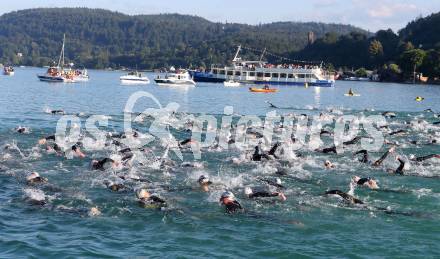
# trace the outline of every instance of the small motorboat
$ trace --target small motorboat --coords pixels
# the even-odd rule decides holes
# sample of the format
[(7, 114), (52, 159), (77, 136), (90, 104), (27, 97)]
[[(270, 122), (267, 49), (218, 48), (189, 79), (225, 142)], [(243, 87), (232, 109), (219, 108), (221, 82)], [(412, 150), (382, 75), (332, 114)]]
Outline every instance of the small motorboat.
[(4, 69), (3, 73), (5, 74), (3, 75), (12, 76), (13, 76), (15, 72), (13, 67), (11, 66), (5, 66)]
[(262, 88), (254, 88), (250, 87), (249, 90), (252, 92), (267, 93), (271, 93), (279, 91), (277, 90), (279, 89), (267, 88), (268, 87)]
[(130, 72), (126, 75), (120, 77), (121, 83), (126, 84), (149, 84), (150, 82), (150, 81), (147, 76), (145, 76), (141, 73), (137, 71), (133, 71), (131, 72)]
[(186, 70), (177, 70), (177, 72), (173, 73), (167, 74), (162, 79), (159, 75), (155, 80), (155, 82), (159, 85), (177, 85), (192, 86), (196, 85), (196, 84), (190, 75)]
[(227, 80), (229, 81), (224, 81), (224, 86), (227, 87), (236, 87), (240, 86), (240, 82), (238, 82), (231, 80)]
[(74, 80), (78, 82), (85, 82), (89, 81), (89, 77), (87, 69), (79, 70), (78, 69), (74, 71)]

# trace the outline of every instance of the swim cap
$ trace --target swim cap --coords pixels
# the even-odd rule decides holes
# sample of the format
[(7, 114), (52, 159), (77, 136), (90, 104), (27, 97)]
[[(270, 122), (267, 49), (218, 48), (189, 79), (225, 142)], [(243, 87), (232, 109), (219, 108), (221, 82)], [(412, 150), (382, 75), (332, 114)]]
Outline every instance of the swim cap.
[(251, 188), (249, 187), (245, 187), (244, 191), (245, 195), (251, 195), (253, 192)]
[(145, 189), (139, 189), (136, 193), (137, 198), (141, 199), (142, 198), (146, 198), (150, 196), (148, 191)]
[(36, 178), (40, 177), (40, 176), (37, 172), (33, 172), (29, 174), (26, 179), (29, 181), (30, 181)]
[(221, 199), (229, 198), (231, 199), (235, 199), (235, 197), (233, 193), (228, 191), (224, 192), (221, 196)]
[(282, 182), (280, 178), (276, 178), (276, 183), (280, 185), (281, 183), (282, 185)]
[(204, 184), (209, 183), (209, 179), (203, 175), (201, 175), (198, 180), (199, 184)]

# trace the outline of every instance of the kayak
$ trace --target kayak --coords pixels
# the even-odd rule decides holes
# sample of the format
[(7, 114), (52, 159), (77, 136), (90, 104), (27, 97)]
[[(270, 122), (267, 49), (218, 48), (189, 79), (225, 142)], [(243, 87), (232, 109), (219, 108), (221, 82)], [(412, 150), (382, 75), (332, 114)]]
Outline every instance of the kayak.
[(344, 94), (345, 96), (352, 97), (357, 97), (361, 95), (359, 94)]
[(276, 92), (279, 90), (277, 89), (270, 89), (256, 88), (252, 88), (252, 87), (248, 89), (252, 92), (256, 92), (269, 93)]

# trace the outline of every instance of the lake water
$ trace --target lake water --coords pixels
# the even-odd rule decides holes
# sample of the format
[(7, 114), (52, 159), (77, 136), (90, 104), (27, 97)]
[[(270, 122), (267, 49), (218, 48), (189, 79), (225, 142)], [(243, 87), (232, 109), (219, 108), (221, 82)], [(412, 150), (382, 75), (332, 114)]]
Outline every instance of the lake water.
[[(272, 94), (249, 93), (247, 87), (227, 88), (220, 84), (202, 84), (187, 88), (158, 86), (153, 83), (142, 86), (123, 86), (119, 81), (122, 72), (89, 71), (91, 79), (88, 83), (54, 84), (39, 82), (35, 74), (46, 72), (39, 68), (18, 68), (14, 77), (0, 76), (0, 251), (0, 258), (35, 257), (123, 257), (137, 256), (160, 257), (276, 257), (291, 258), (295, 256), (324, 257), (439, 257), (440, 227), (440, 163), (434, 159), (421, 163), (407, 163), (404, 177), (387, 173), (387, 168), (397, 168), (395, 155), (385, 161), (383, 166), (375, 168), (359, 162), (350, 150), (342, 155), (323, 154), (309, 150), (300, 151), (304, 156), (284, 164), (289, 174), (280, 177), (285, 187), (287, 202), (268, 202), (249, 200), (242, 195), (244, 186), (260, 186), (259, 177), (275, 178), (272, 164), (249, 162), (234, 164), (230, 159), (241, 156), (239, 151), (207, 151), (202, 154), (203, 168), (183, 168), (178, 166), (168, 171), (153, 170), (143, 166), (135, 166), (125, 170), (149, 179), (151, 183), (128, 182), (130, 188), (146, 187), (152, 189), (169, 202), (170, 211), (139, 208), (133, 191), (112, 192), (104, 186), (105, 179), (112, 179), (121, 172), (90, 170), (91, 158), (102, 158), (111, 154), (110, 150), (86, 151), (86, 159), (71, 159), (46, 153), (44, 146), (37, 146), (38, 139), (55, 133), (56, 123), (61, 116), (48, 114), (46, 110), (61, 109), (68, 114), (81, 114), (82, 120), (93, 114), (110, 116), (108, 131), (121, 131), (123, 110), (130, 95), (138, 91), (147, 91), (156, 97), (163, 106), (175, 101), (179, 105), (178, 112), (187, 115), (205, 113), (220, 117), (225, 106), (232, 106), (236, 115), (264, 115), (273, 110), (267, 102), (279, 106), (278, 113), (314, 114), (333, 112), (334, 115), (349, 114), (358, 116), (380, 114), (384, 111), (394, 111), (397, 117), (389, 120), (391, 130), (405, 129), (409, 133), (386, 138), (399, 144), (396, 152), (407, 161), (410, 154), (418, 156), (440, 152), (438, 145), (409, 144), (413, 140), (424, 142), (439, 138), (436, 113), (440, 111), (440, 86), (412, 85), (359, 82), (337, 82), (334, 88), (279, 87), (279, 92)], [(365, 202), (367, 206), (355, 206), (321, 195), (328, 189), (339, 189), (348, 191), (350, 178), (355, 175), (363, 177), (371, 176), (378, 180), (381, 190), (356, 189), (355, 196)], [(218, 202), (221, 193), (227, 189), (233, 191), (247, 212), (232, 215), (226, 214)], [(39, 186), (27, 186), (25, 178), (32, 170), (49, 179), (49, 183)], [(217, 184), (208, 194), (198, 189), (197, 178), (202, 174), (209, 176)], [(47, 202), (44, 206), (30, 204), (26, 198), (39, 193), (44, 192)], [(13, 129), (19, 125), (29, 127), (31, 134), (19, 134)], [(322, 165), (327, 158), (337, 165), (335, 169), (325, 170)], [(93, 206), (101, 211), (101, 216), (89, 216), (87, 212)], [(344, 97), (349, 88), (353, 89), (360, 97)], [(387, 146), (379, 152), (370, 154), (371, 158), (379, 158)], [(141, 112), (149, 103), (141, 102), (137, 109)], [(417, 95), (426, 99), (420, 103), (414, 100)], [(175, 134), (182, 139), (187, 133), (180, 131)], [(423, 112), (430, 107), (435, 113)], [(191, 155), (185, 154), (185, 160), (191, 160)], [(147, 74), (153, 82), (154, 74)]]

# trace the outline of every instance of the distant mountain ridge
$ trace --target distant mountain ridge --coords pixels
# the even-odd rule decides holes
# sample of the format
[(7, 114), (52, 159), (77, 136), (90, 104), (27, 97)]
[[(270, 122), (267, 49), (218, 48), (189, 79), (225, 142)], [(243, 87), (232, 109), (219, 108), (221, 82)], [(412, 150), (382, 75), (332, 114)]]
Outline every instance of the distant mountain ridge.
[[(241, 44), (258, 49), (266, 48), (272, 52), (284, 55), (304, 49), (308, 43), (308, 32), (313, 31), (315, 37), (320, 38), (329, 33), (340, 35), (355, 33), (370, 35), (367, 31), (348, 25), (307, 22), (277, 22), (259, 25), (250, 25), (234, 23), (216, 23), (197, 16), (173, 14), (143, 15), (128, 15), (101, 9), (75, 8), (40, 8), (12, 12), (0, 16), (0, 63), (7, 63), (42, 66), (56, 59), (59, 53), (63, 33), (67, 36), (66, 49), (66, 58), (78, 65), (93, 68), (117, 67), (122, 66), (144, 68), (154, 68), (174, 65), (185, 67), (208, 66), (214, 63), (227, 63), (232, 57), (237, 45)], [(255, 54), (247, 53), (251, 59)], [(16, 55), (22, 53), (22, 58)]]

